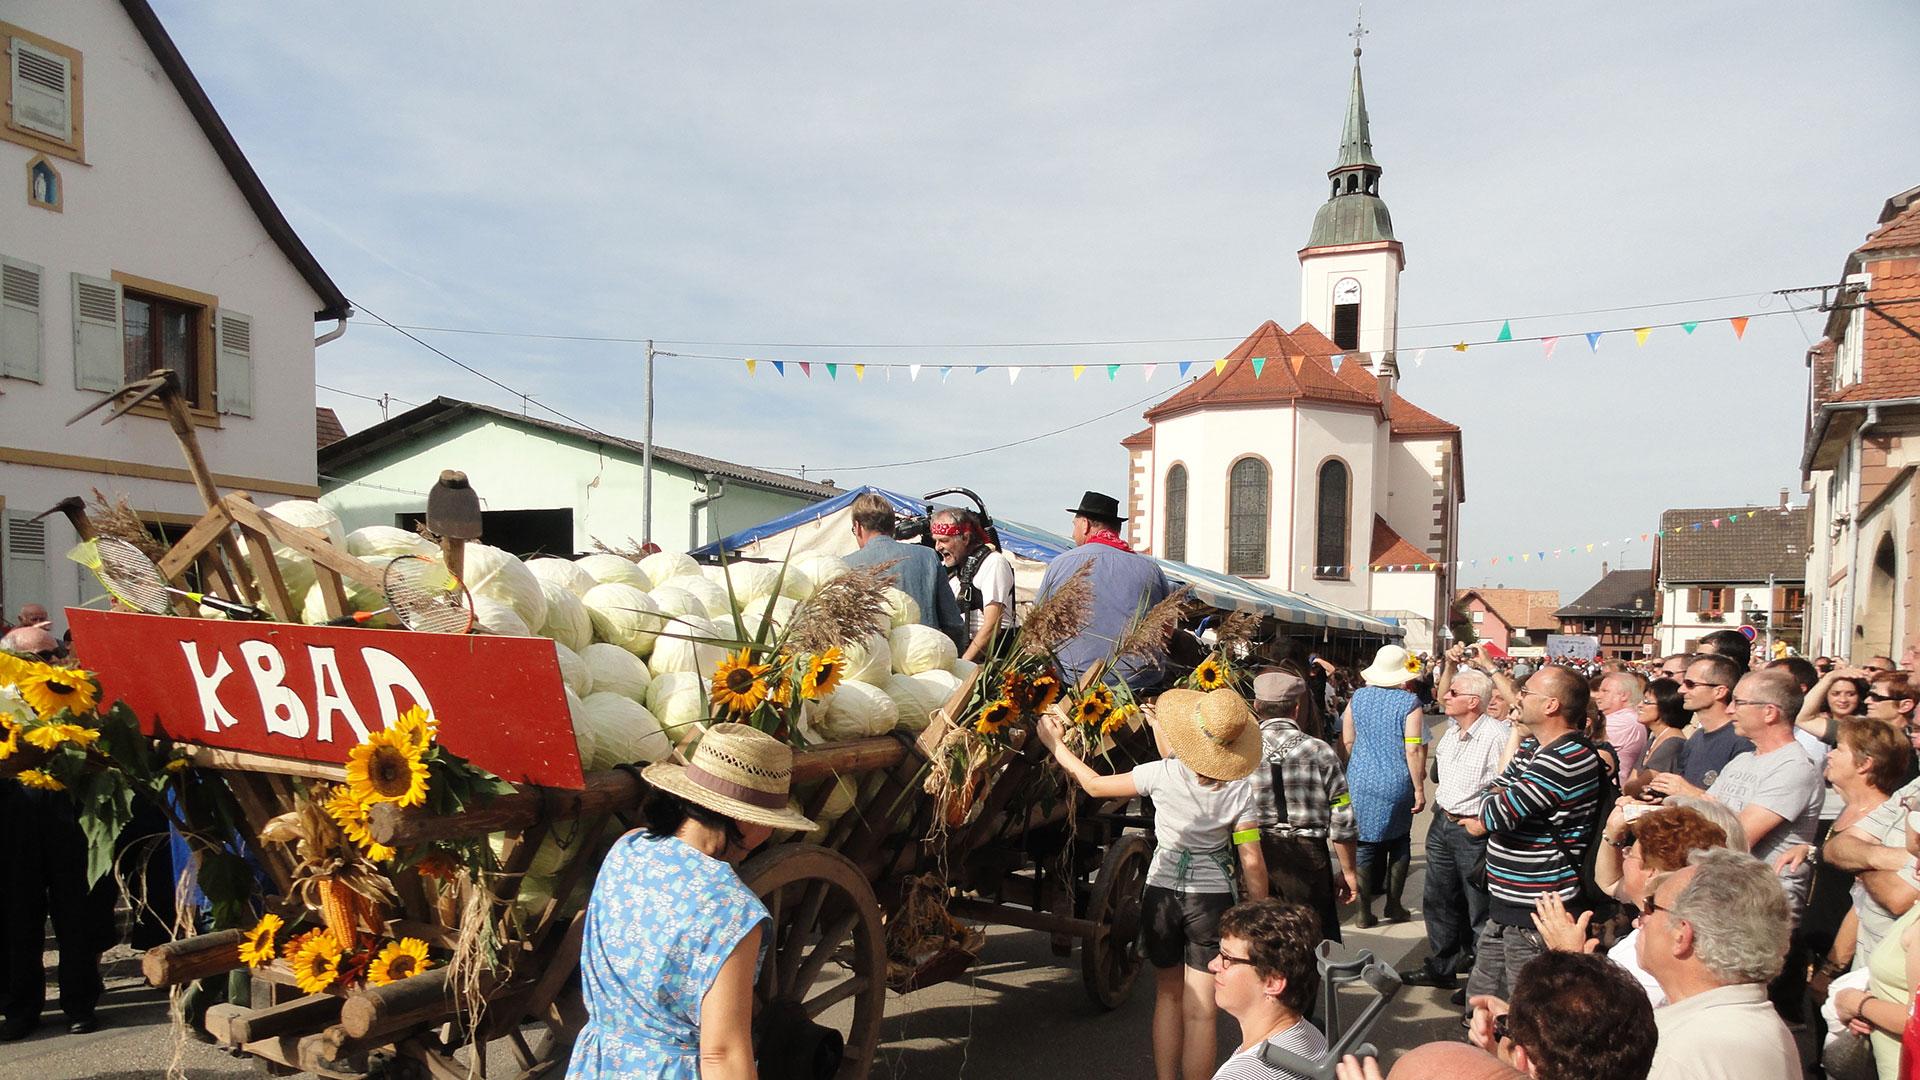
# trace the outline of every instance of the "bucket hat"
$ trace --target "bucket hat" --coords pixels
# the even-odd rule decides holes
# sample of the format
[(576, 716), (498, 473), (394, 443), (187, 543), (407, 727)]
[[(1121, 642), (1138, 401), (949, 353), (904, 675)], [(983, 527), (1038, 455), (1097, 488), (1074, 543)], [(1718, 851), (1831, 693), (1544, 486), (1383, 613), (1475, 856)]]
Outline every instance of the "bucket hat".
[(1379, 687), (1400, 687), (1420, 674), (1418, 664), (1404, 647), (1388, 643), (1379, 649), (1373, 662), (1360, 675), (1368, 685)]
[(1159, 697), (1156, 709), (1156, 724), (1176, 757), (1200, 776), (1223, 781), (1239, 780), (1252, 773), (1261, 755), (1261, 742), (1257, 719), (1244, 699), (1233, 690), (1224, 688), (1206, 692), (1184, 689), (1168, 690)]

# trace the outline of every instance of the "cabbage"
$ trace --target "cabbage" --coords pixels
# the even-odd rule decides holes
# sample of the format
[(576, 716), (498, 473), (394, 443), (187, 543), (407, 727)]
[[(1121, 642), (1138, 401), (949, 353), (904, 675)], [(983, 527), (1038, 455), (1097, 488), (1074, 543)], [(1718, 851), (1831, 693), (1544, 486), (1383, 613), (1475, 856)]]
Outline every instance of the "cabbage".
[(931, 671), (914, 675), (891, 675), (883, 688), (895, 704), (898, 712), (898, 730), (918, 733), (926, 727), (934, 711), (944, 707), (958, 689), (959, 681), (946, 671)]
[(650, 680), (646, 665), (631, 653), (617, 645), (596, 641), (586, 646), (580, 655), (591, 681), (592, 691), (617, 693), (639, 702), (645, 702)]
[[(287, 500), (264, 508), (267, 513), (289, 524), (319, 531), (326, 539), (337, 547), (345, 549), (346, 535), (339, 519), (333, 511), (319, 503), (305, 500)], [(311, 559), (290, 546), (275, 544), (273, 553), (289, 598), (296, 600), (304, 597), (317, 580)]]
[(818, 843), (824, 840), (833, 823), (853, 809), (860, 791), (859, 781), (853, 776), (837, 775), (827, 782), (833, 786), (822, 807), (812, 815), (817, 827), (805, 836), (807, 842)]
[(549, 637), (575, 651), (583, 650), (592, 640), (593, 626), (587, 611), (580, 599), (562, 585), (542, 579), (539, 583), (547, 604), (547, 616), (545, 624), (539, 627), (539, 636)]
[(441, 553), (438, 545), (418, 533), (391, 526), (370, 524), (345, 535), (345, 547), (349, 553), (362, 558), (373, 556), (390, 560), (395, 557), (410, 554), (438, 558)]
[(634, 562), (623, 557), (607, 553), (597, 553), (584, 556), (574, 562), (576, 566), (591, 576), (600, 584), (616, 583), (630, 585), (643, 591), (651, 587), (651, 581)]
[(913, 598), (896, 587), (889, 586), (886, 590), (885, 595), (888, 608), (889, 628), (895, 628), (906, 625), (917, 624), (921, 621), (921, 613), (918, 603)]
[(701, 600), (686, 590), (673, 585), (662, 585), (655, 588), (648, 593), (654, 599), (662, 614), (670, 616), (693, 615), (704, 619), (709, 617), (710, 613)]
[(938, 630), (914, 623), (895, 628), (889, 636), (889, 644), (892, 650), (894, 671), (903, 674), (916, 674), (937, 669), (944, 670), (957, 659), (957, 648), (951, 639)]
[(596, 750), (595, 771), (635, 762), (655, 762), (667, 756), (672, 747), (655, 717), (642, 705), (616, 693), (596, 692), (587, 696), (583, 701), (582, 716), (592, 728)]
[(510, 605), (495, 599), (475, 596), (473, 600), (473, 611), (476, 624), (487, 632), (500, 636), (534, 637), (531, 630)]
[(732, 583), (732, 599), (734, 608), (742, 612), (763, 605), (765, 598), (774, 593), (782, 572), (782, 567), (778, 564), (739, 562), (728, 565), (727, 571)]
[(786, 575), (781, 586), (781, 594), (797, 601), (809, 599), (823, 585), (846, 572), (850, 568), (843, 560), (836, 556), (824, 553), (804, 553), (797, 556), (787, 564)]
[(554, 645), (560, 673), (565, 687), (578, 696), (583, 698), (592, 692), (592, 679), (591, 674), (583, 658), (564, 644), (556, 641)]
[(673, 578), (671, 582), (671, 587), (685, 591), (698, 600), (710, 618), (724, 618), (731, 612), (731, 606), (725, 586), (696, 575)]
[(471, 543), (465, 547), (463, 580), (476, 600), (485, 597), (509, 604), (529, 628), (543, 626), (547, 618), (547, 602), (539, 581), (518, 558), (498, 548), (483, 544)]
[(639, 656), (645, 656), (653, 649), (656, 636), (664, 622), (657, 614), (657, 604), (637, 586), (621, 583), (602, 583), (592, 588), (582, 599), (583, 606), (587, 609), (596, 639), (617, 645)]
[(583, 700), (567, 688), (564, 693), (575, 738), (582, 770), (587, 772), (596, 752), (596, 746), (592, 727), (585, 718)]
[(824, 716), (816, 720), (814, 726), (817, 733), (828, 741), (841, 741), (883, 735), (893, 730), (898, 723), (898, 710), (892, 699), (880, 688), (857, 682), (843, 682), (825, 699), (826, 711)]
[(527, 561), (526, 567), (537, 579), (559, 585), (577, 597), (581, 597), (598, 582), (585, 570), (576, 563), (563, 559), (551, 557), (542, 557)]
[(649, 671), (656, 677), (668, 672), (681, 671), (710, 677), (717, 666), (729, 653), (724, 646), (693, 641), (689, 638), (709, 638), (721, 636), (721, 629), (710, 621), (696, 616), (686, 616), (668, 625), (661, 633), (649, 659)]
[(846, 663), (846, 679), (878, 686), (885, 682), (893, 667), (893, 657), (887, 636), (876, 633), (859, 642), (850, 643), (841, 647)]
[[(370, 612), (381, 611), (389, 606), (381, 587), (364, 585), (344, 575), (340, 578), (347, 596), (347, 612)], [(318, 625), (329, 621), (326, 605), (325, 586), (316, 579), (305, 596), (301, 612), (301, 620), (310, 625)], [(360, 625), (388, 628), (398, 626), (398, 621), (390, 611)], [(361, 561), (374, 568), (377, 575), (382, 575), (391, 558), (386, 556), (362, 556)]]
[(979, 663), (961, 658), (956, 658), (947, 668), (948, 672), (955, 676), (958, 681), (962, 683), (973, 677), (979, 669)]
[(692, 729), (703, 729), (709, 714), (706, 680), (691, 672), (668, 672), (653, 680), (649, 687), (647, 706), (656, 718), (667, 738), (677, 744)]
[(646, 556), (639, 561), (639, 569), (655, 587), (681, 575), (696, 575), (700, 573), (699, 565), (689, 554), (661, 551)]
[[(770, 639), (790, 625), (798, 604), (789, 598), (782, 596), (775, 599), (772, 615), (773, 634), (769, 635)], [(765, 609), (764, 598), (740, 616), (741, 623), (747, 637), (754, 640), (759, 640), (759, 634), (764, 622), (762, 614)]]

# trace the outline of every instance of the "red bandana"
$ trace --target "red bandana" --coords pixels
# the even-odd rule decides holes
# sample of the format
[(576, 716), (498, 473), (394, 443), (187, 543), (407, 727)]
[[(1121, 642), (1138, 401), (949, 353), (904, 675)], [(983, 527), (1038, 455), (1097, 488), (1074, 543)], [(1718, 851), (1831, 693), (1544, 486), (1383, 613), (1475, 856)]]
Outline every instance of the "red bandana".
[(1100, 544), (1130, 553), (1134, 551), (1128, 543), (1115, 533), (1107, 532), (1090, 533), (1085, 542), (1089, 544)]

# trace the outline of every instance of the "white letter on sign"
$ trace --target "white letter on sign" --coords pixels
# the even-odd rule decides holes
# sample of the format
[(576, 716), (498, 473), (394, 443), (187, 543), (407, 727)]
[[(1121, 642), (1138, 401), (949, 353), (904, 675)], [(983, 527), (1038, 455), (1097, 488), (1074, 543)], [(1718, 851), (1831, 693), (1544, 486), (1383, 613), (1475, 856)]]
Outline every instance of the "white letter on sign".
[(356, 708), (346, 693), (334, 649), (309, 645), (308, 649), (315, 680), (315, 709), (318, 742), (333, 742), (333, 719), (336, 713), (353, 729), (359, 743), (367, 742), (369, 733)]
[(180, 645), (187, 661), (189, 671), (193, 678), (203, 716), (206, 731), (217, 732), (234, 726), (239, 722), (218, 699), (218, 689), (221, 682), (233, 672), (225, 656), (216, 651), (216, 663), (212, 672), (204, 671), (199, 659), (195, 642), (181, 641)]
[(399, 657), (375, 648), (366, 648), (361, 651), (371, 677), (385, 727), (392, 727), (400, 715), (394, 695), (395, 687), (406, 691), (418, 706), (431, 713), (433, 708), (417, 678)]
[(295, 693), (284, 685), (285, 662), (271, 645), (257, 641), (243, 641), (238, 646), (256, 688), (268, 732), (298, 739), (306, 736), (310, 727), (307, 709)]

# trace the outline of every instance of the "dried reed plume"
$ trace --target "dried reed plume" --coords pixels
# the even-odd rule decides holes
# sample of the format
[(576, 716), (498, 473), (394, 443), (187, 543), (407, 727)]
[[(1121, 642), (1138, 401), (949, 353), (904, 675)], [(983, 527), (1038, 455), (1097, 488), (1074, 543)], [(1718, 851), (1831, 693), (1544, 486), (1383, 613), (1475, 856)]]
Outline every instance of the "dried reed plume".
[(1115, 659), (1139, 658), (1156, 660), (1166, 654), (1171, 636), (1183, 618), (1185, 606), (1192, 596), (1191, 585), (1182, 585), (1160, 602), (1136, 616), (1116, 647)]
[(1235, 648), (1240, 645), (1251, 645), (1262, 621), (1262, 615), (1253, 611), (1234, 611), (1227, 615), (1220, 626), (1217, 636), (1216, 648), (1233, 656)]
[(893, 581), (891, 574), (894, 562), (853, 568), (821, 586), (796, 612), (789, 641), (800, 651), (814, 653), (864, 640), (887, 622), (889, 607), (886, 593)]
[(630, 561), (637, 562), (645, 556), (646, 552), (643, 544), (631, 536), (627, 538), (624, 544), (619, 546), (611, 545), (596, 536), (591, 538), (594, 546), (598, 552), (617, 555)]
[(157, 563), (167, 554), (167, 546), (156, 538), (150, 528), (129, 505), (124, 496), (108, 496), (95, 486), (92, 491), (94, 505), (88, 511), (89, 518), (99, 535), (120, 539), (132, 544), (150, 559)]
[(1030, 655), (1051, 655), (1066, 642), (1084, 630), (1092, 614), (1093, 590), (1091, 580), (1092, 562), (1088, 561), (1081, 564), (1060, 586), (1034, 606), (1020, 630), (1021, 651)]

